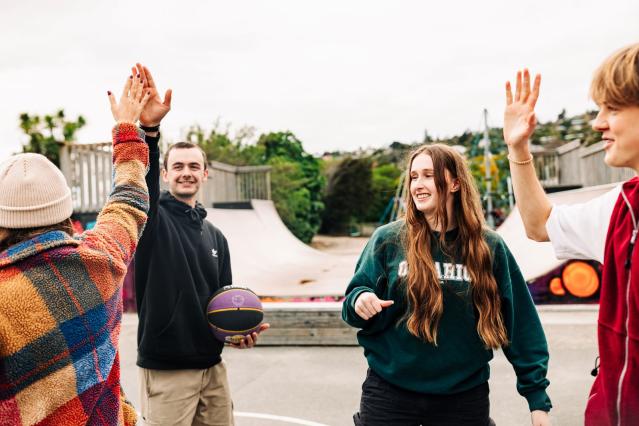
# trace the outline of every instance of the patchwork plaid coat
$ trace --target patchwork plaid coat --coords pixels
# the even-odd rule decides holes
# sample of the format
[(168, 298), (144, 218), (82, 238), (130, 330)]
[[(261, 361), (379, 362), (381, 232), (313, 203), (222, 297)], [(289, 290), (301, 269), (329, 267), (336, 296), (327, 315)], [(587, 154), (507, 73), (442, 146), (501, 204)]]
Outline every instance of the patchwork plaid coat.
[(148, 148), (143, 139), (143, 134), (135, 125), (123, 123), (113, 129), (114, 188), (107, 203), (99, 215), (95, 228), (76, 237), (57, 231), (49, 232), (11, 247), (0, 254), (0, 425), (130, 425), (136, 422), (135, 410), (123, 400), (120, 384), (119, 339), (122, 311), (122, 282), (147, 218), (148, 198), (145, 176), (148, 165)]

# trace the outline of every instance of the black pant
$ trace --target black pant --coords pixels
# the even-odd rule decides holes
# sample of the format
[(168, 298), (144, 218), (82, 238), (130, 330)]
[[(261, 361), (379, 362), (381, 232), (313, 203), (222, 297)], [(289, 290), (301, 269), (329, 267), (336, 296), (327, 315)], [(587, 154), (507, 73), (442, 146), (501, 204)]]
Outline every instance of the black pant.
[(365, 380), (362, 386), (362, 394), (360, 406), (360, 412), (354, 415), (355, 426), (428, 426), (432, 425), (443, 426), (485, 426), (494, 425), (489, 416), (489, 391), (488, 382), (469, 390), (455, 394), (443, 395), (424, 394), (403, 389), (391, 384), (369, 369)]

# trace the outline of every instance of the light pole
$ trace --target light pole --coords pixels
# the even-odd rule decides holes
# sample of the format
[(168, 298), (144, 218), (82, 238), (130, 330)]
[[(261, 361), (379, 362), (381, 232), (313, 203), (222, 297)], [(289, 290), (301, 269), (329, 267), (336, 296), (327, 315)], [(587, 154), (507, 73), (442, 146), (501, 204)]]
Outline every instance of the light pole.
[(486, 200), (486, 220), (488, 225), (492, 228), (495, 226), (494, 219), (492, 215), (493, 208), (492, 204), (491, 173), (491, 162), (490, 143), (487, 120), (487, 109), (483, 109), (484, 117), (484, 134), (483, 138), (485, 171), (485, 180), (486, 192), (485, 196)]

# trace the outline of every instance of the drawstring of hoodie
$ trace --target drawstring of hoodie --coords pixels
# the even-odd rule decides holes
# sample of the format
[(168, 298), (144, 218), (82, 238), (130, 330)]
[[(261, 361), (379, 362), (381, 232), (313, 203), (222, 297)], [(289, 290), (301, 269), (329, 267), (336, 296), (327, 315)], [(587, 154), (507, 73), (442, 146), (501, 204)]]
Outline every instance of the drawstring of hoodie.
[(200, 223), (202, 222), (201, 217), (198, 213), (196, 209), (197, 208), (193, 208), (185, 210), (185, 213), (190, 216), (191, 219)]
[(168, 192), (162, 192), (160, 199), (160, 203), (170, 210), (174, 214), (179, 216), (183, 214), (192, 222), (200, 226), (201, 227), (207, 215), (205, 208), (201, 204), (196, 202), (195, 206), (192, 207), (174, 197)]
[(204, 221), (204, 217), (206, 216), (206, 212), (201, 206), (196, 204), (195, 208), (189, 208), (183, 211), (193, 222), (197, 223), (200, 228), (200, 232), (204, 232), (203, 231), (202, 225)]

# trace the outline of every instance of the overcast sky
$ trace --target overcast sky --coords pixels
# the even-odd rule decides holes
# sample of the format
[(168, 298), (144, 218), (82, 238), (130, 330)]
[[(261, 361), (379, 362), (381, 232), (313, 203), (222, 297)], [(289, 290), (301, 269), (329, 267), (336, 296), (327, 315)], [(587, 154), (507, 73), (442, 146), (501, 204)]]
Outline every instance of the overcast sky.
[(25, 138), (18, 129), (19, 113), (47, 114), (63, 107), (70, 118), (82, 113), (89, 124), (78, 133), (78, 142), (108, 141), (112, 124), (106, 90), (119, 93), (130, 66), (139, 60), (151, 67), (161, 92), (170, 87), (174, 91), (172, 111), (162, 125), (164, 137), (171, 141), (180, 140), (186, 127), (196, 122), (209, 129), (217, 118), (237, 129), (245, 125), (255, 126), (259, 132), (293, 130), (310, 153), (386, 145), (395, 140), (405, 142), (422, 140), (426, 128), (431, 136), (442, 137), (480, 128), (482, 108), (489, 108), (489, 125), (502, 126), (505, 81), (524, 65), (543, 75), (538, 114), (543, 121), (552, 119), (564, 108), (572, 115), (594, 107), (586, 95), (594, 68), (614, 50), (639, 40), (639, 0), (578, 1), (574, 0), (502, 1), (359, 1), (339, 0), (171, 1), (31, 1), (0, 0), (0, 160), (19, 149)]

